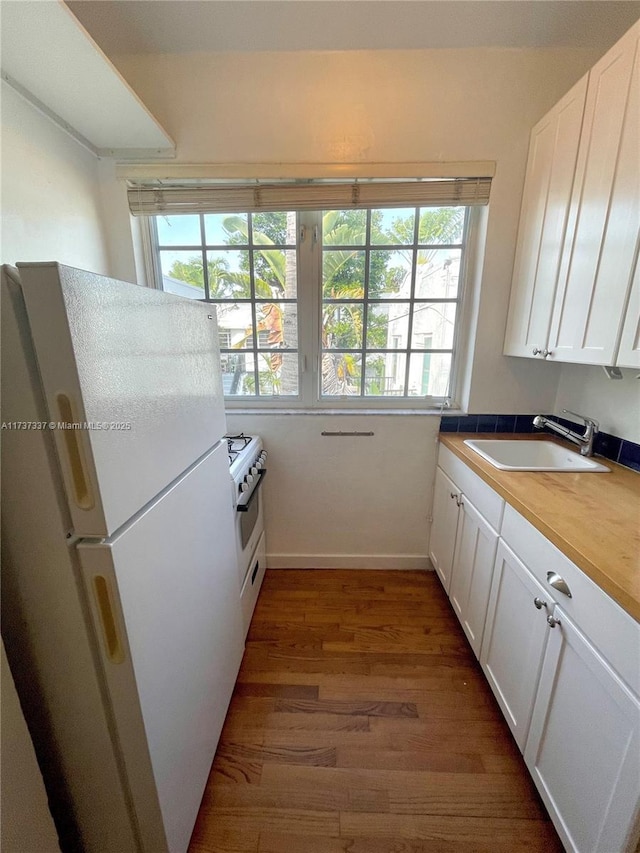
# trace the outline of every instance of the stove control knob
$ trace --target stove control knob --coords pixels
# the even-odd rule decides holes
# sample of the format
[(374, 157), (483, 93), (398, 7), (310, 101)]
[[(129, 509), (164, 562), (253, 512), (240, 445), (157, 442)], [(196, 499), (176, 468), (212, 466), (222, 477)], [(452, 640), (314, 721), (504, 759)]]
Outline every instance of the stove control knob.
[(245, 492), (249, 490), (249, 484), (244, 482), (240, 484), (240, 492)]
[(250, 474), (254, 476), (258, 474), (258, 469), (255, 464), (254, 466), (252, 466), (250, 470)]
[(245, 478), (245, 482), (250, 485), (254, 482), (254, 477), (251, 473), (247, 474)]
[(259, 458), (263, 464), (266, 462), (267, 456), (267, 451), (262, 451)]

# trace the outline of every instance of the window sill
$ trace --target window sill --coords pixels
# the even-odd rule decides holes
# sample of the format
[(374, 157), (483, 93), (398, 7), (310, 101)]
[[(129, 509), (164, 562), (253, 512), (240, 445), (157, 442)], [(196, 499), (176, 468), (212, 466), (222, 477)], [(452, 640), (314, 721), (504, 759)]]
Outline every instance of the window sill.
[(355, 416), (405, 416), (409, 415), (428, 416), (442, 416), (444, 412), (451, 414), (462, 411), (460, 409), (451, 407), (444, 410), (440, 407), (432, 408), (383, 409), (377, 408), (342, 408), (338, 409), (326, 408), (276, 408), (272, 407), (256, 408), (246, 408), (226, 405), (228, 414), (245, 416), (250, 415), (262, 416), (267, 415), (301, 415), (324, 416), (330, 415)]

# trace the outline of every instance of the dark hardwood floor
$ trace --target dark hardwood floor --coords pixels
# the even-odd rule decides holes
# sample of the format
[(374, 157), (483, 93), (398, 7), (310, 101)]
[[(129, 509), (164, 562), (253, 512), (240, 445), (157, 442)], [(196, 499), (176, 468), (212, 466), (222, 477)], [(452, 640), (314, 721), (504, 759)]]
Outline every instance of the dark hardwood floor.
[(540, 801), (498, 707), (434, 573), (385, 571), (271, 571), (267, 572), (247, 642), (245, 656), (191, 842), (190, 853), (454, 853), (562, 851), (562, 847)]

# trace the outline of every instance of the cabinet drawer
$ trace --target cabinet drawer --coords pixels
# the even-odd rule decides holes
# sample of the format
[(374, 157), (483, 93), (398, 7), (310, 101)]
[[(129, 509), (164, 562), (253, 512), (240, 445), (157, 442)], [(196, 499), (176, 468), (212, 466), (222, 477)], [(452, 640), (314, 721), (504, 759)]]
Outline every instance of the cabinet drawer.
[[(511, 507), (506, 505), (501, 534), (503, 539), (525, 564), (547, 592), (550, 599), (557, 602), (634, 692), (640, 696), (640, 625), (601, 589), (592, 580), (522, 516)], [(551, 586), (547, 576), (549, 572), (557, 573), (566, 581), (571, 593), (569, 597)]]
[(438, 464), (455, 484), (457, 488), (467, 496), (475, 507), (488, 523), (499, 533), (505, 504), (501, 497), (446, 447), (440, 444)]

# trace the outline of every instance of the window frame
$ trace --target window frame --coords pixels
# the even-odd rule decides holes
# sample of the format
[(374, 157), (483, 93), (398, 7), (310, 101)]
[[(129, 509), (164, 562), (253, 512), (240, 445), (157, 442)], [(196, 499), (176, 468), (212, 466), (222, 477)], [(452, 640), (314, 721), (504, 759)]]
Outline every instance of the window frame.
[[(367, 396), (363, 395), (323, 396), (321, 387), (323, 282), (322, 277), (322, 211), (297, 211), (296, 261), (298, 278), (297, 297), (298, 329), (298, 395), (224, 396), (227, 409), (265, 412), (287, 410), (315, 413), (340, 412), (396, 413), (409, 412), (441, 412), (443, 408), (459, 408), (458, 398), (461, 390), (466, 340), (469, 328), (468, 317), (470, 262), (476, 248), (481, 207), (462, 204), (466, 208), (461, 244), (461, 257), (456, 304), (456, 314), (451, 351), (452, 361), (447, 394), (443, 396)], [(162, 289), (162, 269), (156, 219), (159, 214), (142, 217), (143, 241), (149, 243), (144, 255), (147, 278), (158, 289)], [(202, 245), (193, 249), (202, 251), (205, 262), (207, 247), (202, 234)], [(216, 304), (217, 300), (205, 297), (202, 301), (208, 304)], [(252, 311), (255, 317), (255, 302), (260, 300), (253, 298)], [(359, 249), (369, 251), (371, 247), (362, 245)], [(408, 362), (410, 346), (404, 352)], [(438, 207), (438, 205), (422, 205), (422, 207)], [(374, 350), (382, 354), (389, 350)], [(366, 303), (379, 301), (366, 299)], [(412, 301), (412, 313), (416, 303)]]

